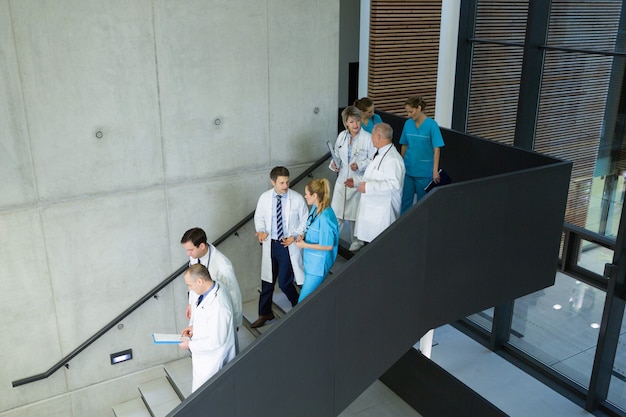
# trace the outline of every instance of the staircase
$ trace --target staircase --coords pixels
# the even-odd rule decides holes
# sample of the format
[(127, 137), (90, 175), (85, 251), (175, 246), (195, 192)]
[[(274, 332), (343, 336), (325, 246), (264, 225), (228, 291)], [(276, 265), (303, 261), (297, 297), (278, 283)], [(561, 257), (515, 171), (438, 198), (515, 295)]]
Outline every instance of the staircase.
[[(192, 380), (192, 371), (191, 356), (170, 362), (163, 365), (163, 376), (145, 383), (138, 387), (138, 397), (113, 406), (114, 417), (164, 417), (186, 398), (191, 394)], [(292, 307), (289, 301), (277, 285), (273, 297), (273, 311), (276, 318), (261, 328), (253, 329), (246, 327), (258, 318), (258, 298), (243, 304), (244, 325), (238, 330), (239, 347), (240, 351), (244, 350), (259, 336), (269, 329), (273, 324), (290, 311)], [(327, 279), (332, 279), (332, 274), (337, 272), (342, 268), (346, 261), (345, 257), (351, 257), (350, 253), (340, 247), (340, 253)], [(341, 245), (347, 245), (342, 240)]]
[[(114, 417), (164, 417), (186, 398), (191, 394), (192, 382), (192, 371), (191, 356), (163, 364), (163, 375), (158, 378), (142, 384), (138, 387), (138, 397), (113, 406)], [(243, 326), (238, 331), (240, 349), (244, 349), (256, 338)]]
[(191, 358), (187, 357), (164, 365), (164, 375), (158, 378), (143, 384), (138, 387), (138, 392), (140, 397), (118, 404), (113, 407), (113, 412), (116, 417), (164, 417), (191, 393)]

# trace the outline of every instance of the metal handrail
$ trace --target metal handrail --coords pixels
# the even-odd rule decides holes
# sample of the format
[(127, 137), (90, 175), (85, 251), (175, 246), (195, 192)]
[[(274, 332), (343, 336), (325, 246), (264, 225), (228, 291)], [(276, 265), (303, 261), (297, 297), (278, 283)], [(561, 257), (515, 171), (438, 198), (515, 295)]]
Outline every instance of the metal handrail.
[[(147, 293), (90, 337), (76, 348), (53, 365), (45, 372), (28, 377), (12, 381), (12, 386), (16, 387), (47, 378), (64, 366), (68, 366), (69, 361), (71, 360), (105, 334), (112, 328), (124, 319), (168, 285), (188, 268), (187, 262), (180, 267)], [(244, 225), (254, 217), (253, 211), (228, 230), (212, 243), (217, 246), (234, 234)], [(319, 159), (291, 182), (292, 186), (306, 178), (316, 169), (331, 157), (329, 152)]]

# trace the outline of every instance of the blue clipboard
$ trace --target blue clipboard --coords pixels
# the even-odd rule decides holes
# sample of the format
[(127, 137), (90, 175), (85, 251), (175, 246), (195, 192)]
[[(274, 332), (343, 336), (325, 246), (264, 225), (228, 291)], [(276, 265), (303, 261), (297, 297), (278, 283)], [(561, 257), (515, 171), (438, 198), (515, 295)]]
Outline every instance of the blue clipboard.
[(423, 190), (427, 193), (438, 186), (450, 184), (452, 181), (451, 177), (447, 174), (445, 170), (441, 169), (439, 169), (440, 178), (440, 182), (436, 183), (432, 180)]

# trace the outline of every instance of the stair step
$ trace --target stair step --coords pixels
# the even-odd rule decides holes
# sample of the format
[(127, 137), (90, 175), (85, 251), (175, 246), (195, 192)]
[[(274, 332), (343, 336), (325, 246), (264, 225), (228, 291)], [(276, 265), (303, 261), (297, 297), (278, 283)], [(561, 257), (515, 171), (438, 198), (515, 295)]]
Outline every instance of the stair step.
[[(192, 362), (190, 357), (186, 357), (165, 364), (164, 367), (166, 374), (174, 390), (182, 401), (192, 393)], [(241, 325), (238, 332), (239, 346), (240, 352), (251, 344), (256, 338), (248, 329)]]
[(117, 417), (152, 417), (141, 398), (137, 398), (115, 405), (113, 408), (114, 415)]
[(164, 417), (181, 402), (179, 397), (167, 377), (163, 376), (163, 377), (147, 382), (139, 386), (139, 390), (147, 406), (153, 415), (155, 417)]
[(238, 332), (239, 352), (241, 352), (254, 342), (256, 340), (256, 336), (252, 333), (244, 326), (243, 325), (239, 328)]
[(180, 398), (181, 399), (187, 398), (191, 394), (192, 386), (192, 364), (190, 356), (181, 359), (167, 363), (164, 366), (165, 371), (174, 389)]
[[(243, 303), (242, 308), (244, 317), (251, 323), (257, 320), (258, 316), (258, 299)], [(262, 327), (255, 329), (261, 333), (268, 330), (274, 322), (281, 317), (280, 312), (274, 310), (275, 319), (270, 321)], [(241, 345), (240, 348), (241, 351)]]
[(273, 297), (273, 303), (276, 305), (285, 312), (289, 312), (292, 308), (291, 302), (288, 300), (284, 293), (277, 288), (274, 292)]

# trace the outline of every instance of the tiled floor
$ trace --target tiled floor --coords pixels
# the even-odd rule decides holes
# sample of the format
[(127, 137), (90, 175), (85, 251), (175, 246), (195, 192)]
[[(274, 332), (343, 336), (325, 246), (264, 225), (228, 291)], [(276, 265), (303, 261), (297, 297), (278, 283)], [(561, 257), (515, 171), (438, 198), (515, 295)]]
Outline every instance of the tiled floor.
[(504, 359), (484, 347), (467, 336), (450, 326), (443, 326), (435, 330), (434, 341), (431, 358), (436, 363), (510, 416), (556, 417), (563, 416), (593, 416), (583, 409)]
[(370, 387), (339, 415), (339, 417), (412, 417), (423, 417), (402, 400), (392, 391), (379, 381), (375, 381)]
[[(572, 402), (457, 330), (448, 325), (435, 329), (431, 359), (443, 368), (510, 416), (515, 417), (562, 417), (594, 416)], [(409, 417), (421, 416), (378, 380), (339, 416), (344, 417)]]

